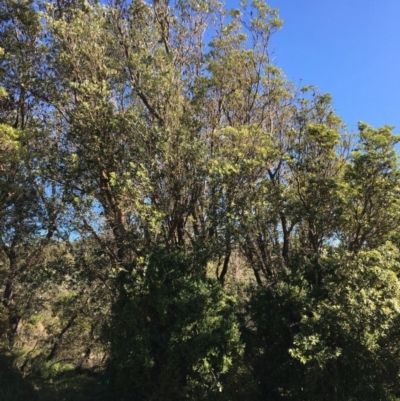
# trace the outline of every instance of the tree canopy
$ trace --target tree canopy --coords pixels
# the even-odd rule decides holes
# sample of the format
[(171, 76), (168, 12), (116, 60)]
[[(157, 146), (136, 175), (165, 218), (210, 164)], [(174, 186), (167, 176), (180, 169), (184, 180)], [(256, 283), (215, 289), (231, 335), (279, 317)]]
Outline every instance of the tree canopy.
[(26, 391), (0, 394), (0, 400), (25, 399), (28, 390), (40, 399), (66, 399), (55, 383), (68, 376), (72, 383), (90, 383), (71, 396), (81, 400), (87, 390), (98, 398), (141, 401), (184, 400), (391, 400), (400, 399), (399, 374), (400, 252), (400, 173), (396, 145), (399, 140), (390, 126), (375, 128), (360, 122), (358, 133), (350, 133), (333, 108), (330, 94), (321, 94), (313, 87), (298, 88), (272, 63), (269, 54), (269, 38), (283, 26), (277, 12), (262, 1), (241, 2), (237, 9), (228, 9), (215, 0), (113, 0), (106, 4), (90, 1), (0, 0), (0, 281), (3, 293), (0, 309), (1, 351), (11, 378), (18, 369), (28, 382)]

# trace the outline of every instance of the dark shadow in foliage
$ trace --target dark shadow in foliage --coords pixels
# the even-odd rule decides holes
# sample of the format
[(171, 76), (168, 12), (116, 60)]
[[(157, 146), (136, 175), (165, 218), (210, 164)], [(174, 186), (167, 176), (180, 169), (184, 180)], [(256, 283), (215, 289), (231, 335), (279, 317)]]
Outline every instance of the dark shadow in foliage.
[(125, 301), (114, 308), (114, 318), (107, 332), (111, 347), (110, 370), (113, 388), (123, 400), (145, 401), (150, 400), (164, 401), (189, 399), (225, 400), (227, 396), (224, 387), (225, 377), (233, 361), (242, 351), (238, 324), (234, 311), (235, 300), (228, 295), (217, 281), (208, 279), (195, 272), (200, 270), (195, 261), (182, 252), (169, 253), (161, 251), (149, 257), (144, 276), (131, 283), (130, 293)]
[(0, 401), (34, 401), (38, 400), (37, 392), (35, 390), (33, 386), (30, 382), (23, 378), (22, 374), (15, 367), (13, 363), (13, 357), (8, 353), (0, 351)]
[(258, 385), (258, 396), (257, 400), (262, 401), (267, 400), (271, 401), (280, 400), (286, 395), (290, 394), (292, 390), (300, 388), (303, 376), (303, 367), (299, 362), (291, 357), (288, 351), (293, 343), (293, 336), (298, 330), (298, 323), (300, 319), (298, 313), (302, 306), (293, 298), (281, 297), (269, 288), (259, 288), (254, 290), (248, 312), (251, 317), (252, 324), (243, 329), (243, 338), (246, 345), (246, 353), (245, 358), (252, 368), (254, 380)]
[(102, 382), (101, 374), (94, 375), (89, 372), (81, 372), (75, 369), (63, 372), (44, 373), (40, 376), (30, 378), (39, 389), (38, 394), (38, 401), (106, 401), (115, 399), (110, 392), (109, 386)]

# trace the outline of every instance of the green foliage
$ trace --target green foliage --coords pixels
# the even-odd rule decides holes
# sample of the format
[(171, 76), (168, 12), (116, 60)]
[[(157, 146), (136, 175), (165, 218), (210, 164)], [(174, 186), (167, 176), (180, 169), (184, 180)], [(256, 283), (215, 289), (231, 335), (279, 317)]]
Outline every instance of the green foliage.
[(361, 122), (359, 128), (359, 140), (358, 147), (351, 153), (350, 164), (345, 168), (343, 190), (346, 201), (346, 212), (343, 216), (342, 226), (345, 241), (349, 243), (349, 249), (372, 248), (377, 247), (392, 238), (394, 231), (398, 228), (399, 218), (398, 208), (399, 200), (399, 188), (398, 184), (400, 176), (397, 153), (394, 146), (399, 140), (397, 136), (393, 135), (391, 128), (386, 126), (379, 129), (375, 129)]
[(389, 243), (372, 251), (361, 251), (355, 254), (333, 248), (327, 250), (325, 254), (318, 257), (318, 265), (322, 272), (322, 282), (313, 286), (307, 279), (315, 268), (315, 257), (298, 257), (293, 263), (291, 271), (277, 283), (269, 288), (260, 290), (253, 299), (251, 311), (257, 330), (248, 332), (249, 343), (251, 348), (260, 342), (265, 345), (255, 355), (255, 370), (263, 385), (262, 394), (278, 399), (285, 394), (300, 400), (335, 400), (364, 399), (368, 400), (385, 399), (397, 393), (397, 374), (399, 366), (396, 357), (398, 341), (389, 333), (398, 322), (400, 286), (398, 278), (398, 249)]
[[(5, 370), (16, 384), (23, 380), (11, 365), (35, 382), (42, 400), (90, 399), (114, 397), (129, 400), (271, 400), (287, 398), (298, 400), (386, 400), (399, 397), (399, 255), (400, 237), (398, 139), (389, 127), (374, 128), (360, 122), (358, 134), (349, 134), (332, 107), (330, 94), (319, 94), (313, 86), (297, 89), (271, 61), (268, 49), (271, 36), (283, 26), (277, 12), (262, 1), (241, 1), (237, 9), (226, 10), (217, 0), (113, 2), (107, 5), (89, 1), (0, 0), (0, 281), (3, 294), (0, 310), (0, 349), (15, 354), (4, 362)], [(21, 399), (24, 387), (0, 387), (1, 397)], [(111, 397), (100, 382), (109, 382)]]
[(190, 272), (190, 268), (195, 262), (182, 253), (170, 254), (166, 252), (156, 252), (149, 260), (143, 285), (132, 287), (132, 294), (115, 311), (115, 315), (106, 332), (108, 340), (111, 344), (111, 359), (110, 371), (113, 376), (113, 384), (127, 399), (148, 400), (193, 399), (225, 399), (224, 378), (231, 368), (233, 360), (241, 354), (242, 350), (238, 322), (235, 316), (235, 302), (234, 297), (227, 295), (216, 280), (205, 280)]

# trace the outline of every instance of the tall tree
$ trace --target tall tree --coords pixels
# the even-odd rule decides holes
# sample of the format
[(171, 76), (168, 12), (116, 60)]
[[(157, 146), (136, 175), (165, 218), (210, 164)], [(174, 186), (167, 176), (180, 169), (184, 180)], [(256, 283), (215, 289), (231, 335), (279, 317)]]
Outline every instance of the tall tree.
[(31, 1), (1, 1), (0, 6), (1, 13), (0, 96), (0, 140), (2, 149), (0, 178), (1, 182), (0, 197), (0, 229), (1, 250), (6, 257), (6, 267), (7, 273), (3, 295), (3, 303), (8, 313), (9, 329), (9, 343), (13, 344), (15, 336), (22, 313), (24, 295), (23, 290), (17, 288), (19, 276), (25, 271), (30, 269), (40, 255), (43, 248), (53, 235), (56, 228), (57, 210), (54, 190), (40, 171), (49, 162), (49, 156), (45, 151), (51, 142), (46, 123), (46, 113), (38, 94), (41, 88), (42, 68), (41, 30), (40, 17)]

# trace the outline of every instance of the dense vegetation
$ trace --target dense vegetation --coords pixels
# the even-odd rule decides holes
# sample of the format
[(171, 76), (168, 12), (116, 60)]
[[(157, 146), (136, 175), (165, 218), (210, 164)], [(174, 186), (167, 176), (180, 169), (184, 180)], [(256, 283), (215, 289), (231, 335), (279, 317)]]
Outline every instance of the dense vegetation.
[(297, 89), (269, 59), (268, 46), (271, 35), (282, 26), (277, 13), (260, 0), (230, 11), (214, 0), (131, 1), (115, 0), (106, 5), (79, 0), (0, 0), (0, 281), (3, 299), (0, 308), (0, 400), (101, 400), (168, 401), (191, 400), (251, 401), (290, 399), (298, 401), (393, 400), (400, 397), (399, 375), (400, 363), (400, 171), (395, 146), (398, 140), (387, 126), (376, 129), (362, 122), (357, 133), (349, 133), (332, 108), (330, 98), (311, 87)]

